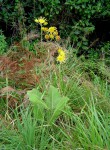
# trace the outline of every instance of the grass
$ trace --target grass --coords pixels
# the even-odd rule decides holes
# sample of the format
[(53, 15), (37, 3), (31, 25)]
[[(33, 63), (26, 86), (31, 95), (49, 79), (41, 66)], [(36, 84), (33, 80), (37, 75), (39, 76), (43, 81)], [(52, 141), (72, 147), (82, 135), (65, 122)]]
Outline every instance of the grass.
[[(61, 95), (69, 98), (69, 100), (65, 107), (59, 115), (55, 122), (49, 125), (45, 118), (49, 117), (44, 116), (44, 120), (39, 120), (39, 118), (35, 117), (33, 111), (33, 104), (28, 102), (28, 104), (24, 105), (24, 97), (26, 95), (19, 95), (19, 90), (24, 90), (22, 86), (18, 82), (18, 88), (16, 82), (12, 82), (14, 80), (9, 78), (8, 84), (6, 81), (8, 81), (1, 76), (1, 83), (0, 87), (2, 91), (2, 88), (8, 86), (13, 86), (16, 90), (17, 94), (7, 91), (4, 94), (4, 96), (1, 96), (0, 107), (1, 116), (0, 125), (0, 149), (3, 150), (52, 150), (110, 150), (110, 124), (109, 120), (110, 112), (110, 83), (109, 68), (105, 65), (99, 62), (97, 65), (94, 61), (95, 69), (90, 67), (92, 62), (84, 61), (82, 62), (79, 58), (73, 57), (68, 59), (66, 63), (61, 65), (52, 63), (49, 60), (47, 64), (42, 62), (38, 66), (34, 68), (37, 75), (40, 75), (40, 81), (34, 85), (29, 86), (25, 87), (26, 92), (30, 89), (37, 87), (37, 89), (43, 93), (47, 92), (50, 85), (52, 85), (58, 89)], [(8, 105), (8, 117), (5, 118), (7, 111), (6, 109), (7, 103), (10, 104), (10, 98), (20, 100), (20, 102), (15, 104), (15, 106)], [(10, 97), (5, 97), (9, 93)], [(97, 75), (96, 72), (96, 67), (97, 69)], [(5, 98), (7, 101), (6, 103)], [(28, 101), (28, 99), (25, 100)]]

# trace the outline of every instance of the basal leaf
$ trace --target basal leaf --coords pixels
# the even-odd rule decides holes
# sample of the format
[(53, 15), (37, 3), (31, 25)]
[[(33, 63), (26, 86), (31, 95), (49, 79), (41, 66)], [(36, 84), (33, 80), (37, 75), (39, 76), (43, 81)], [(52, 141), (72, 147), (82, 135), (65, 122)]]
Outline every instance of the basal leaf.
[(58, 117), (64, 109), (64, 107), (65, 107), (67, 102), (68, 102), (69, 99), (67, 97), (63, 97), (59, 99), (61, 100), (57, 103), (56, 108), (55, 108), (49, 121), (50, 124), (55, 122)]
[(60, 100), (61, 97), (58, 91), (58, 89), (53, 86), (50, 86), (47, 97), (46, 98), (46, 102), (47, 106), (51, 109), (55, 109)]
[(32, 90), (27, 92), (27, 93), (29, 97), (30, 102), (32, 102), (34, 104), (40, 105), (41, 106), (47, 109), (48, 109), (48, 108), (45, 102), (42, 100), (43, 94), (41, 93), (36, 89), (32, 89)]

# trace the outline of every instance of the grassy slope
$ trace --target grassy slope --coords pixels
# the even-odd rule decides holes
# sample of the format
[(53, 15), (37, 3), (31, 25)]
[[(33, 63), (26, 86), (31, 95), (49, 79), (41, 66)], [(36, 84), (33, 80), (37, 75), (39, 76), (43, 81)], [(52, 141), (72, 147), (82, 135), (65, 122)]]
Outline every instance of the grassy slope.
[[(22, 103), (16, 108), (9, 108), (8, 103), (9, 105), (7, 94), (9, 94), (7, 91), (5, 99), (8, 101), (6, 102), (1, 96), (0, 107), (1, 116), (0, 127), (0, 149), (7, 150), (33, 150), (47, 150), (74, 150), (78, 149), (91, 150), (110, 150), (110, 129), (109, 125), (110, 105), (110, 84), (110, 78), (109, 69), (103, 64), (99, 63), (94, 63), (95, 69), (91, 68), (94, 62), (86, 61), (82, 62), (74, 57), (69, 57), (65, 64), (60, 65), (56, 64), (56, 65), (48, 61), (46, 65), (42, 63), (36, 68), (36, 73), (40, 75), (41, 79), (39, 84), (34, 85), (33, 87), (37, 86), (42, 91), (47, 91), (49, 86), (52, 85), (58, 88), (61, 94), (67, 96), (69, 99), (66, 109), (59, 117), (55, 124), (49, 125), (45, 122), (39, 122), (38, 118), (33, 118), (31, 105), (27, 105), (24, 107)], [(16, 86), (16, 90), (18, 88), (14, 82), (1, 77), (1, 89), (6, 86)], [(12, 97), (22, 100), (22, 96), (11, 93)], [(46, 75), (46, 70), (48, 72)], [(95, 74), (97, 70), (97, 75)], [(102, 78), (98, 77), (101, 76)]]

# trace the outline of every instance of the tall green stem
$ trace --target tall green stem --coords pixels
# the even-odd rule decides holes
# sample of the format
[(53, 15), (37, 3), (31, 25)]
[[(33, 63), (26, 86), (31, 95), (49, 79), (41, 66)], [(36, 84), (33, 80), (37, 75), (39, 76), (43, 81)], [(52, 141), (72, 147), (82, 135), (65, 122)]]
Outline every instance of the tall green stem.
[(42, 43), (42, 23), (41, 25), (41, 45)]

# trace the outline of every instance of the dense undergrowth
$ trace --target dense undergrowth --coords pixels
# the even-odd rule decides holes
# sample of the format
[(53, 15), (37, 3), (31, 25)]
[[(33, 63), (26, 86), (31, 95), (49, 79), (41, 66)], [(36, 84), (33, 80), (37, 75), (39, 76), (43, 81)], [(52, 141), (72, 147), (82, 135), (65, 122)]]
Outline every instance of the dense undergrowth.
[[(109, 58), (110, 54), (110, 41), (105, 39), (104, 35), (98, 37), (95, 22), (98, 19), (105, 18), (109, 19), (110, 14), (109, 9), (110, 7), (109, 0), (96, 2), (95, 0), (91, 2), (87, 0), (83, 1), (79, 0), (74, 0), (74, 3), (70, 0), (61, 1), (41, 0), (38, 3), (29, 1), (23, 2), (17, 0), (10, 3), (7, 0), (3, 3), (1, 3), (1, 15), (0, 19), (3, 25), (0, 29), (0, 150), (80, 150), (110, 150), (110, 66), (110, 62)], [(27, 9), (31, 11), (27, 14)], [(48, 18), (40, 17), (42, 15)], [(7, 28), (3, 26), (7, 24)], [(48, 8), (43, 6), (48, 5)], [(8, 30), (11, 33), (7, 34)]]
[[(0, 83), (1, 92), (0, 111), (1, 115), (0, 128), (0, 149), (8, 150), (9, 149), (28, 150), (37, 149), (41, 150), (50, 149), (60, 149), (64, 150), (69, 149), (73, 150), (76, 149), (84, 149), (99, 150), (110, 149), (110, 129), (109, 125), (110, 105), (110, 72), (109, 67), (105, 66), (104, 60), (99, 60), (98, 62), (94, 62), (91, 60), (85, 60), (72, 55), (72, 48), (68, 49), (67, 59), (65, 63), (60, 64), (54, 61), (55, 57), (52, 53), (56, 51), (55, 43), (52, 42), (42, 43), (43, 47), (43, 56), (41, 50), (37, 48), (37, 54), (22, 47), (19, 47), (22, 45), (16, 45), (16, 51), (11, 50), (6, 54), (1, 56), (1, 72)], [(15, 45), (10, 48), (15, 48)], [(37, 46), (39, 45), (37, 42)]]

